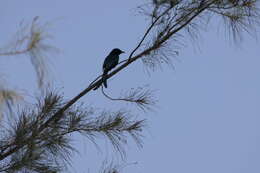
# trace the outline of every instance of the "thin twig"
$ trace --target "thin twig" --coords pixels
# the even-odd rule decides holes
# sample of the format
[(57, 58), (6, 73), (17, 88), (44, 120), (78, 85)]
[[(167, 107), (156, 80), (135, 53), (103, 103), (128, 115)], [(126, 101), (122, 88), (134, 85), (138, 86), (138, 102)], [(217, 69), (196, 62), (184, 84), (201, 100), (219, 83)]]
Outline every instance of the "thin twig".
[(27, 48), (23, 50), (12, 51), (8, 52), (0, 53), (0, 56), (10, 56), (22, 54), (29, 52), (31, 49), (32, 48)]
[(107, 94), (105, 92), (103, 87), (102, 85), (102, 89), (101, 89), (104, 96), (110, 100), (115, 101), (123, 101), (136, 103), (136, 101), (134, 100), (123, 98), (113, 98)]
[(155, 25), (161, 17), (168, 13), (168, 11), (172, 9), (173, 8), (172, 6), (170, 7), (166, 10), (159, 16), (155, 19), (146, 31), (142, 38), (136, 47), (130, 54), (129, 56), (129, 60), (131, 59), (133, 55), (138, 49), (142, 44), (145, 39)]

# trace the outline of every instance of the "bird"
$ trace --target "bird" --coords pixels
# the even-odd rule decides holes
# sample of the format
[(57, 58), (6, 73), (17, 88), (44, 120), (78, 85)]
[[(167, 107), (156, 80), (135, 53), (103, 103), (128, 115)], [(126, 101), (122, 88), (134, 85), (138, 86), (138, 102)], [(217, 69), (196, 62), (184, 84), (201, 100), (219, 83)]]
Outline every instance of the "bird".
[(117, 66), (119, 62), (119, 55), (123, 53), (126, 53), (118, 48), (114, 48), (105, 59), (103, 65), (102, 83), (101, 85), (99, 85), (93, 89), (95, 90), (97, 89), (103, 84), (105, 88), (107, 88), (107, 76), (108, 72)]

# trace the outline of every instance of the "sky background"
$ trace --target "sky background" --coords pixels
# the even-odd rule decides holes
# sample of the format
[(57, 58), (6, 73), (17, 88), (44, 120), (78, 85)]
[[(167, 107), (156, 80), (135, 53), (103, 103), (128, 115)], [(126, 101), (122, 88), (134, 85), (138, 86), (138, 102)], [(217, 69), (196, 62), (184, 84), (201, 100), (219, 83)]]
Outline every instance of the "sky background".
[[(125, 173), (136, 172), (208, 173), (260, 173), (260, 167), (260, 105), (260, 67), (260, 55), (259, 42), (255, 39), (246, 35), (242, 43), (235, 45), (229, 40), (228, 36), (210, 26), (207, 32), (203, 31), (198, 43), (188, 42), (181, 50), (177, 60), (173, 58), (174, 70), (167, 67), (148, 75), (140, 61), (133, 64), (108, 81), (108, 93), (114, 96), (118, 96), (122, 90), (148, 85), (152, 89), (156, 90), (156, 97), (159, 101), (157, 107), (154, 112), (144, 113), (137, 110), (134, 106), (112, 102), (103, 97), (99, 90), (80, 99), (87, 104), (102, 108), (117, 110), (122, 107), (133, 110), (137, 117), (148, 119), (148, 127), (145, 133), (143, 149), (138, 149), (132, 141), (126, 148), (128, 155), (126, 163), (138, 162), (138, 164), (128, 166), (122, 169)], [(113, 48), (118, 47), (126, 52), (120, 58), (125, 59), (129, 52), (133, 49), (145, 30), (148, 22), (145, 18), (136, 14), (136, 6), (143, 4), (138, 0), (87, 1), (83, 0), (72, 1), (58, 0), (1, 0), (0, 5), (0, 19), (1, 47), (10, 40), (19, 28), (19, 22), (30, 23), (35, 16), (39, 16), (42, 22), (52, 22), (48, 32), (55, 37), (49, 42), (61, 50), (59, 55), (49, 56), (50, 67), (54, 86), (62, 91), (68, 99), (76, 95), (88, 85), (101, 71), (102, 64), (105, 57)], [(25, 89), (29, 96), (36, 92), (35, 74), (27, 56), (17, 56), (15, 57), (1, 57), (0, 61), (2, 77), (7, 80), (9, 85), (19, 89)], [(97, 140), (104, 149), (98, 152), (93, 145), (85, 139), (76, 136), (74, 141), (81, 154), (73, 156), (73, 168), (70, 168), (72, 172), (97, 172), (104, 159), (111, 160), (111, 147), (101, 138)], [(113, 156), (114, 163), (120, 163), (120, 156)]]

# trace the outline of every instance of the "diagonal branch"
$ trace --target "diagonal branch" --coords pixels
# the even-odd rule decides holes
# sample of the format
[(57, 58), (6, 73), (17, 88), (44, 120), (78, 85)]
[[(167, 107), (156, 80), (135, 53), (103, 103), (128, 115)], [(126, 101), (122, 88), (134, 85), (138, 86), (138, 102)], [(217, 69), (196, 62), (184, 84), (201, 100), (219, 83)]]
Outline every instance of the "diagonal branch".
[[(164, 43), (168, 40), (169, 40), (171, 36), (179, 31), (186, 26), (196, 17), (200, 14), (206, 9), (213, 3), (217, 1), (218, 0), (213, 0), (213, 1), (203, 8), (197, 11), (184, 23), (180, 26), (164, 36), (160, 41), (148, 48), (144, 50), (136, 56), (132, 57), (134, 53), (140, 46), (148, 34), (149, 32), (144, 32), (146, 33), (143, 38), (138, 45), (131, 53), (129, 56), (128, 61), (125, 62), (120, 66), (110, 73), (107, 77), (108, 79), (127, 67), (128, 66), (137, 60), (149, 54), (153, 51), (157, 49)], [(82, 97), (88, 93), (96, 87), (102, 84), (102, 79), (97, 80), (96, 78), (97, 81), (93, 83), (93, 82), (85, 89), (76, 96), (69, 101), (59, 110), (41, 126), (37, 129), (39, 130), (35, 134), (41, 135), (41, 132), (48, 127), (51, 122), (55, 122), (59, 121), (64, 114), (62, 113), (74, 104)], [(0, 155), (0, 160), (4, 159), (13, 153), (14, 153), (26, 145), (26, 143), (20, 143), (20, 144)], [(156, 23), (152, 23), (150, 27), (147, 29), (150, 31), (155, 24)], [(166, 16), (167, 12), (165, 12), (171, 9), (166, 9), (166, 11), (162, 13)], [(30, 140), (30, 137), (29, 139), (26, 140)], [(163, 16), (158, 16), (161, 17)]]
[(139, 43), (134, 50), (130, 53), (129, 58), (130, 59), (131, 59), (133, 55), (139, 48), (142, 44), (145, 39), (156, 24), (160, 19), (170, 11), (173, 7), (174, 6), (171, 6), (155, 19), (146, 31)]

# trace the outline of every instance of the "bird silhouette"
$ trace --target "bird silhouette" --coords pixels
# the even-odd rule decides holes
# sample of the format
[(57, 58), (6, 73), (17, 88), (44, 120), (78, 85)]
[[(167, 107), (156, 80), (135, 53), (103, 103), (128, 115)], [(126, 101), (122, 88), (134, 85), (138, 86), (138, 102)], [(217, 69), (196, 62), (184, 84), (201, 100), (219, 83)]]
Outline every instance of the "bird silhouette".
[[(125, 52), (119, 49), (120, 48), (116, 48), (114, 49), (113, 49), (105, 59), (103, 65), (103, 69), (102, 82), (105, 88), (107, 88), (107, 78), (108, 72), (114, 68), (115, 68), (119, 61), (119, 55)], [(98, 89), (102, 84), (94, 88), (94, 90)]]

